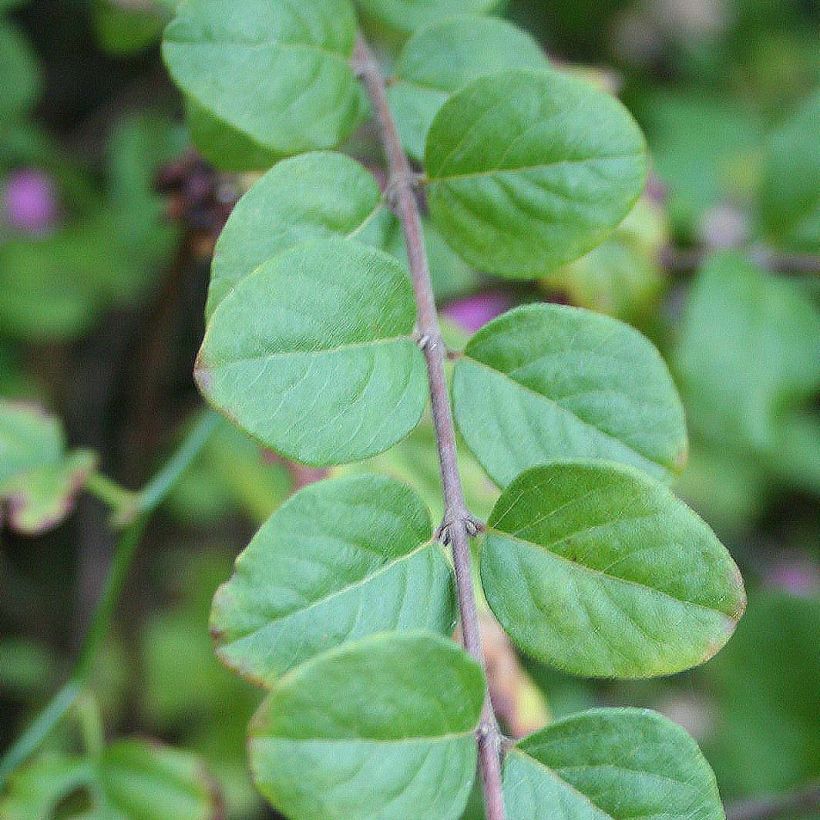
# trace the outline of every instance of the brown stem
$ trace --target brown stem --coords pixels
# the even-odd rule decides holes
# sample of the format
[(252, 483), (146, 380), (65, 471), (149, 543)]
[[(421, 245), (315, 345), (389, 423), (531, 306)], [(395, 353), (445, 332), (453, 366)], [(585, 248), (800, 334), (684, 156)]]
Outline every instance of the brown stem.
[[(754, 263), (764, 268), (777, 273), (799, 275), (820, 273), (820, 256), (813, 254), (805, 254), (781, 252), (765, 246), (757, 246), (732, 249), (745, 255)], [(705, 247), (679, 248), (668, 246), (661, 251), (660, 264), (672, 274), (688, 274), (696, 270), (715, 249)]]
[[(452, 549), (463, 642), (466, 650), (484, 666), (475, 593), (473, 586), (469, 536), (476, 533), (476, 526), (467, 509), (458, 469), (455, 433), (445, 373), (446, 348), (441, 335), (424, 242), (420, 214), (414, 190), (416, 178), (401, 144), (397, 129), (388, 105), (385, 80), (365, 40), (358, 36), (355, 54), (356, 68), (367, 90), (380, 124), (383, 147), (388, 161), (389, 172), (388, 197), (402, 225), (417, 308), (417, 329), (427, 366), (433, 419), (436, 435), (445, 505), (445, 517), (439, 534)], [(501, 737), (488, 693), (485, 699), (478, 735), (479, 761), (487, 820), (502, 820), (505, 816), (501, 786), (500, 754)]]

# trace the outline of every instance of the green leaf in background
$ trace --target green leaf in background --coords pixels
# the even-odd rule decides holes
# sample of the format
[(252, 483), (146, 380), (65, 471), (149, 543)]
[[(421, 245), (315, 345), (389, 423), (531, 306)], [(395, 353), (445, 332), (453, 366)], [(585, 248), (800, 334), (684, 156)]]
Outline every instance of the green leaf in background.
[(163, 56), (173, 78), (185, 94), (210, 113), (261, 146), (281, 155), (333, 147), (352, 133), (366, 109), (365, 96), (350, 67), (356, 29), (356, 16), (348, 0), (282, 0), (273, 4), (268, 0), (249, 0), (241, 4), (223, 0), (192, 0), (181, 5), (165, 32)]
[(724, 815), (714, 774), (695, 743), (680, 726), (649, 710), (612, 708), (591, 710), (563, 719), (516, 743), (505, 756), (503, 775), (505, 806), (510, 820), (534, 820), (544, 817), (544, 808), (548, 806), (564, 820), (619, 820), (638, 817), (689, 820), (722, 820)]
[(0, 799), (0, 815), (6, 820), (49, 820), (55, 816), (55, 810), (66, 796), (86, 787), (93, 778), (93, 762), (88, 759), (55, 752), (47, 752), (35, 758), (32, 762), (16, 771), (10, 778), (6, 792)]
[(582, 676), (635, 678), (671, 674), (707, 661), (727, 642), (745, 608), (745, 596), (738, 568), (708, 526), (666, 488), (631, 468), (614, 464), (576, 461), (550, 464), (527, 471), (506, 488), (489, 518), (486, 538), (481, 554), (481, 578), (488, 603), (504, 628), (524, 651), (565, 671)]
[(121, 818), (178, 818), (182, 820), (210, 820), (217, 815), (218, 796), (208, 773), (195, 755), (147, 741), (137, 740), (127, 740), (114, 743), (103, 751), (99, 764), (99, 781), (107, 805), (101, 816)]
[(654, 167), (667, 189), (669, 216), (675, 232), (687, 239), (697, 239), (705, 212), (725, 201), (737, 201), (749, 196), (752, 189), (758, 161), (756, 155), (761, 139), (759, 116), (728, 96), (717, 97), (700, 91), (650, 91), (637, 100), (635, 109), (651, 146)]
[(686, 460), (687, 442), (683, 409), (668, 370), (657, 350), (638, 331), (614, 319), (582, 309), (550, 304), (535, 304), (516, 308), (491, 321), (475, 334), (456, 363), (453, 384), (454, 414), (464, 440), (495, 482), (503, 488), (526, 469), (552, 460), (571, 458), (599, 458), (633, 465), (661, 479), (682, 468)]
[[(408, 484), (417, 492), (436, 521), (442, 520), (444, 513), (442, 488), (435, 432), (430, 418), (426, 417), (407, 437), (390, 449), (366, 461), (337, 468), (333, 472), (341, 475), (380, 473), (385, 474)], [(498, 490), (489, 480), (478, 463), (459, 441), (459, 471), (467, 505), (473, 514), (483, 519), (488, 516), (498, 496)]]
[(764, 272), (735, 253), (723, 253), (708, 259), (693, 284), (681, 329), (675, 363), (691, 426), (708, 441), (743, 451), (753, 450), (762, 459), (776, 459), (779, 451), (793, 452), (792, 433), (807, 450), (800, 461), (809, 468), (800, 479), (808, 487), (820, 487), (820, 470), (814, 465), (820, 464), (818, 424), (809, 414), (809, 406), (820, 384), (820, 313), (798, 283)]
[(373, 175), (356, 161), (342, 154), (316, 151), (279, 162), (255, 183), (236, 205), (221, 234), (215, 248), (206, 313), (209, 317), (235, 284), (273, 256), (304, 241), (335, 236), (356, 239), (367, 244), (381, 245), (379, 234), (380, 216), (385, 215), (379, 187)]
[(643, 188), (646, 172), (645, 144), (640, 129), (620, 102), (585, 81), (556, 72), (508, 71), (476, 80), (454, 95), (438, 112), (428, 134), (426, 148), (427, 193), (431, 216), (446, 240), (477, 269), (513, 278), (535, 278), (584, 254), (605, 239), (629, 211)]
[(250, 725), (250, 760), (257, 786), (274, 807), (294, 820), (322, 817), (359, 818), (430, 817), (451, 820), (459, 817), (468, 797), (475, 773), (476, 755), (475, 733), (483, 701), (485, 683), (479, 665), (451, 641), (426, 631), (374, 635), (328, 652), (296, 668), (275, 685)]
[(73, 505), (74, 497), (96, 465), (96, 455), (87, 451), (66, 452), (64, 434), (58, 421), (36, 405), (0, 400), (0, 524), (6, 516), (9, 525), (18, 532), (28, 535), (37, 535), (54, 527), (66, 517)]
[(168, 10), (162, 3), (156, 2), (124, 3), (119, 0), (94, 0), (92, 18), (96, 36), (102, 48), (116, 54), (128, 55), (146, 48), (159, 40), (168, 18)]
[(383, 451), (409, 433), (420, 420), (427, 398), (427, 379), (423, 356), (411, 336), (415, 320), (415, 305), (408, 275), (394, 258), (378, 250), (340, 239), (326, 239), (300, 245), (273, 258), (239, 283), (213, 314), (199, 355), (196, 376), (200, 389), (212, 404), (264, 444), (296, 460), (318, 466), (359, 460)]
[(626, 320), (639, 320), (652, 315), (668, 281), (660, 267), (661, 251), (668, 241), (664, 209), (658, 204), (643, 196), (608, 239), (588, 253), (568, 265), (554, 271), (545, 278), (544, 284), (551, 289), (565, 293), (573, 304)]
[(237, 560), (233, 577), (216, 592), (211, 618), (211, 631), (217, 643), (217, 654), (227, 665), (254, 682), (268, 684), (294, 666), (345, 641), (384, 631), (416, 628), (448, 633), (454, 628), (454, 600), (450, 567), (438, 542), (433, 539), (428, 511), (409, 487), (382, 476), (366, 475), (320, 481), (301, 490), (271, 516)]
[(358, 6), (366, 17), (371, 17), (386, 25), (390, 30), (406, 34), (447, 17), (465, 14), (482, 14), (490, 12), (499, 5), (500, 0), (355, 0)]
[(820, 155), (817, 148), (820, 113), (820, 93), (815, 93), (778, 129), (768, 139), (764, 156), (762, 188), (760, 194), (760, 207), (763, 226), (768, 238), (792, 250), (814, 253), (820, 252)]
[(203, 156), (216, 167), (225, 171), (250, 171), (270, 168), (279, 158), (276, 153), (264, 147), (242, 132), (222, 121), (195, 100), (186, 96), (184, 100), (185, 119), (190, 131), (192, 141)]
[(12, 776), (6, 798), (0, 800), (0, 815), (6, 820), (46, 820), (55, 816), (79, 816), (103, 820), (146, 820), (163, 817), (185, 820), (211, 820), (218, 816), (218, 798), (208, 774), (196, 756), (155, 742), (140, 740), (123, 740), (106, 747), (97, 760), (57, 753), (45, 753)]
[[(429, 220), (424, 217), (423, 222), (424, 243), (427, 255), (431, 281), (436, 299), (442, 301), (458, 297), (476, 290), (480, 287), (481, 281), (477, 272), (452, 250)], [(385, 226), (383, 248), (392, 254), (408, 268), (408, 262), (404, 234), (397, 219), (382, 220)]]
[(412, 157), (420, 162), (423, 158), (426, 136), (436, 113), (455, 91), (479, 77), (508, 69), (546, 69), (549, 64), (541, 46), (527, 33), (508, 22), (492, 17), (458, 16), (434, 23), (417, 31), (405, 45), (394, 67), (394, 77), (388, 88), (388, 99), (405, 148)]
[(0, 88), (4, 89), (0, 97), (0, 119), (4, 120), (13, 115), (30, 108), (35, 102), (40, 90), (40, 74), (36, 57), (28, 43), (16, 29), (0, 19)]
[(776, 793), (799, 787), (816, 778), (820, 761), (820, 716), (816, 707), (820, 699), (820, 656), (817, 650), (817, 637), (820, 632), (820, 599), (810, 593), (803, 598), (775, 591), (766, 591), (750, 595), (748, 610), (733, 639), (715, 661), (704, 668), (707, 690), (716, 701), (719, 723), (704, 743), (704, 749), (726, 794), (734, 796)]

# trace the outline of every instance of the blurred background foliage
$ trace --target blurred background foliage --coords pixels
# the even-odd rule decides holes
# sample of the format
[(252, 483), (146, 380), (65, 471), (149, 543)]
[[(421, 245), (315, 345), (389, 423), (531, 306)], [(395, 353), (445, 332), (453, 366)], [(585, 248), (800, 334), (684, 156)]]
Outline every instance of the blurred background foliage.
[[(492, 281), (461, 262), (434, 233), (428, 239), (435, 283), (454, 347), (491, 316), (517, 303), (550, 298), (622, 317), (651, 336), (667, 357), (685, 401), (691, 440), (690, 463), (675, 489), (713, 525), (741, 566), (749, 591), (749, 610), (726, 649), (703, 667), (672, 678), (645, 682), (587, 682), (566, 677), (526, 660), (503, 666), (513, 678), (496, 685), (527, 690), (510, 722), (612, 702), (654, 707), (682, 723), (703, 745), (727, 802), (801, 787), (820, 776), (820, 613), (818, 555), (820, 478), (818, 258), (820, 251), (820, 107), (817, 3), (807, 0), (508, 0), (504, 14), (536, 35), (554, 62), (571, 64), (624, 98), (646, 131), (654, 168), (646, 193), (612, 237), (591, 253), (531, 287)], [(104, 471), (131, 488), (143, 483), (197, 401), (190, 371), (201, 333), (210, 251), (232, 205), (255, 177), (219, 173), (192, 149), (179, 98), (163, 71), (157, 43), (176, 0), (0, 0), (0, 397), (36, 399), (65, 421), (68, 443), (97, 451)], [(244, 731), (260, 695), (218, 665), (207, 630), (210, 599), (253, 530), (293, 489), (317, 477), (316, 471), (281, 461), (223, 423), (149, 531), (95, 684), (108, 736), (147, 734), (201, 754), (222, 791), (228, 817), (249, 818), (265, 815), (245, 772)], [(63, 679), (97, 596), (112, 546), (105, 510), (95, 499), (81, 497), (73, 516), (42, 538), (31, 539), (3, 530), (0, 560), (0, 745), (5, 746)], [(432, 429), (423, 425), (404, 442), (368, 463), (345, 470), (379, 469), (415, 484), (437, 515), (441, 512)], [(485, 515), (497, 492), (465, 454), (465, 483), (473, 511)], [(73, 752), (79, 744), (77, 727), (66, 721), (47, 743), (53, 753)], [(347, 148), (379, 172), (372, 132), (365, 127)], [(384, 39), (384, 55), (395, 45), (393, 33)]]

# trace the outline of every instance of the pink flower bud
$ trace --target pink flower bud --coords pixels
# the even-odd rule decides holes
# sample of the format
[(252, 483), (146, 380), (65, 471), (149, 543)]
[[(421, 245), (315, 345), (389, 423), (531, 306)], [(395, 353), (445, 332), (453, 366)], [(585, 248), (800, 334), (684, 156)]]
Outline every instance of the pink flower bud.
[(15, 230), (33, 234), (43, 234), (53, 227), (58, 215), (57, 194), (52, 178), (47, 174), (37, 169), (20, 169), (11, 173), (5, 181), (2, 199), (4, 221)]
[(512, 306), (512, 301), (508, 295), (498, 291), (489, 291), (454, 301), (442, 309), (442, 315), (454, 322), (467, 331), (474, 332), (495, 317), (508, 309)]

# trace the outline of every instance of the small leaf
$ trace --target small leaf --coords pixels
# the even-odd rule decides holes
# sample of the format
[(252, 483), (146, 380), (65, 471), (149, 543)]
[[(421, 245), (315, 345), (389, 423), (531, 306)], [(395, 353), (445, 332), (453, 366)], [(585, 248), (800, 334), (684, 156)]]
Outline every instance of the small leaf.
[(218, 816), (217, 808), (218, 798), (213, 783), (197, 756), (184, 751), (163, 746), (157, 743), (139, 740), (118, 741), (105, 749), (99, 762), (99, 779), (107, 807), (116, 817), (147, 818), (172, 817), (181, 820), (207, 820)]
[(411, 335), (416, 316), (410, 279), (396, 259), (380, 251), (337, 238), (302, 244), (271, 259), (237, 285), (212, 316), (197, 363), (196, 379), (207, 400), (264, 444), (298, 461), (320, 466), (363, 459), (384, 450), (404, 437), (418, 423), (426, 403), (427, 383), (424, 359)]
[(212, 115), (266, 149), (282, 155), (335, 146), (352, 133), (366, 108), (365, 96), (350, 67), (356, 28), (355, 14), (348, 0), (313, 0), (309, 2), (250, 0), (237, 5), (220, 0), (191, 0), (180, 5), (177, 15), (164, 32), (163, 56), (173, 78), (187, 96)]
[(503, 770), (503, 785), (506, 810), (510, 820), (534, 820), (545, 816), (545, 811), (564, 820), (619, 820), (638, 817), (689, 820), (722, 820), (724, 815), (714, 775), (695, 743), (681, 727), (649, 709), (593, 709), (565, 718), (516, 743), (506, 755)]
[(15, 28), (0, 19), (0, 85), (3, 89), (3, 93), (0, 97), (0, 118), (5, 119), (16, 113), (30, 108), (35, 102), (40, 90), (41, 80), (37, 60), (27, 40)]
[(364, 14), (381, 22), (394, 31), (406, 34), (447, 17), (463, 14), (480, 14), (489, 12), (499, 5), (500, 0), (357, 0), (357, 4)]
[(369, 244), (379, 244), (379, 216), (389, 213), (383, 208), (380, 190), (373, 175), (357, 162), (340, 153), (314, 152), (280, 162), (256, 182), (237, 204), (220, 236), (215, 249), (206, 314), (211, 315), (219, 303), (235, 284), (273, 256), (305, 241), (336, 236), (356, 239)]
[(475, 733), (484, 697), (484, 680), (479, 665), (451, 641), (429, 632), (407, 632), (372, 636), (325, 653), (295, 669), (276, 684), (250, 725), (250, 760), (257, 787), (275, 808), (294, 820), (322, 817), (367, 818), (412, 817), (459, 818), (474, 779), (476, 760)]
[(406, 43), (395, 66), (395, 76), (388, 89), (388, 98), (405, 148), (416, 160), (423, 160), (426, 135), (437, 111), (459, 88), (480, 77), (507, 69), (543, 69), (549, 66), (542, 48), (530, 35), (513, 25), (497, 18), (465, 15), (438, 21), (420, 30)]
[(96, 455), (87, 451), (76, 451), (67, 455), (63, 432), (58, 420), (47, 414), (39, 406), (18, 402), (0, 400), (0, 524), (7, 511), (8, 524), (18, 532), (28, 535), (37, 535), (59, 524), (71, 510), (76, 493), (83, 487), (88, 476), (96, 466)]
[(582, 676), (633, 678), (672, 674), (708, 660), (726, 643), (745, 607), (745, 594), (737, 567), (709, 527), (666, 488), (630, 468), (614, 464), (589, 462), (559, 462), (526, 471), (505, 490), (490, 516), (486, 540), (481, 555), (481, 577), (488, 602), (504, 628), (524, 651), (561, 669)]
[(665, 363), (653, 345), (636, 330), (616, 320), (578, 308), (547, 304), (518, 307), (490, 322), (473, 336), (455, 367), (453, 391), (455, 417), (465, 441), (492, 478), (503, 487), (528, 468), (560, 458), (598, 458), (632, 464), (661, 479), (682, 468), (686, 460), (687, 442), (683, 409)]
[(87, 786), (93, 775), (93, 767), (90, 760), (57, 752), (48, 752), (39, 756), (11, 776), (4, 794), (0, 799), (0, 816), (5, 820), (29, 820), (53, 817), (55, 809), (64, 797)]
[(229, 666), (255, 682), (269, 682), (296, 665), (347, 640), (386, 630), (424, 628), (448, 634), (454, 627), (453, 593), (450, 567), (438, 543), (433, 538), (428, 512), (412, 489), (395, 481), (375, 474), (321, 481), (302, 489), (269, 518), (237, 560), (235, 575), (216, 592), (211, 618), (211, 630), (217, 642), (217, 654)]
[(584, 254), (605, 239), (630, 210), (643, 187), (646, 171), (645, 145), (641, 131), (626, 109), (615, 99), (584, 81), (556, 72), (508, 71), (476, 80), (454, 95), (438, 112), (428, 134), (426, 149), (427, 190), (431, 217), (448, 242), (472, 265), (488, 272), (514, 278), (535, 278)]

